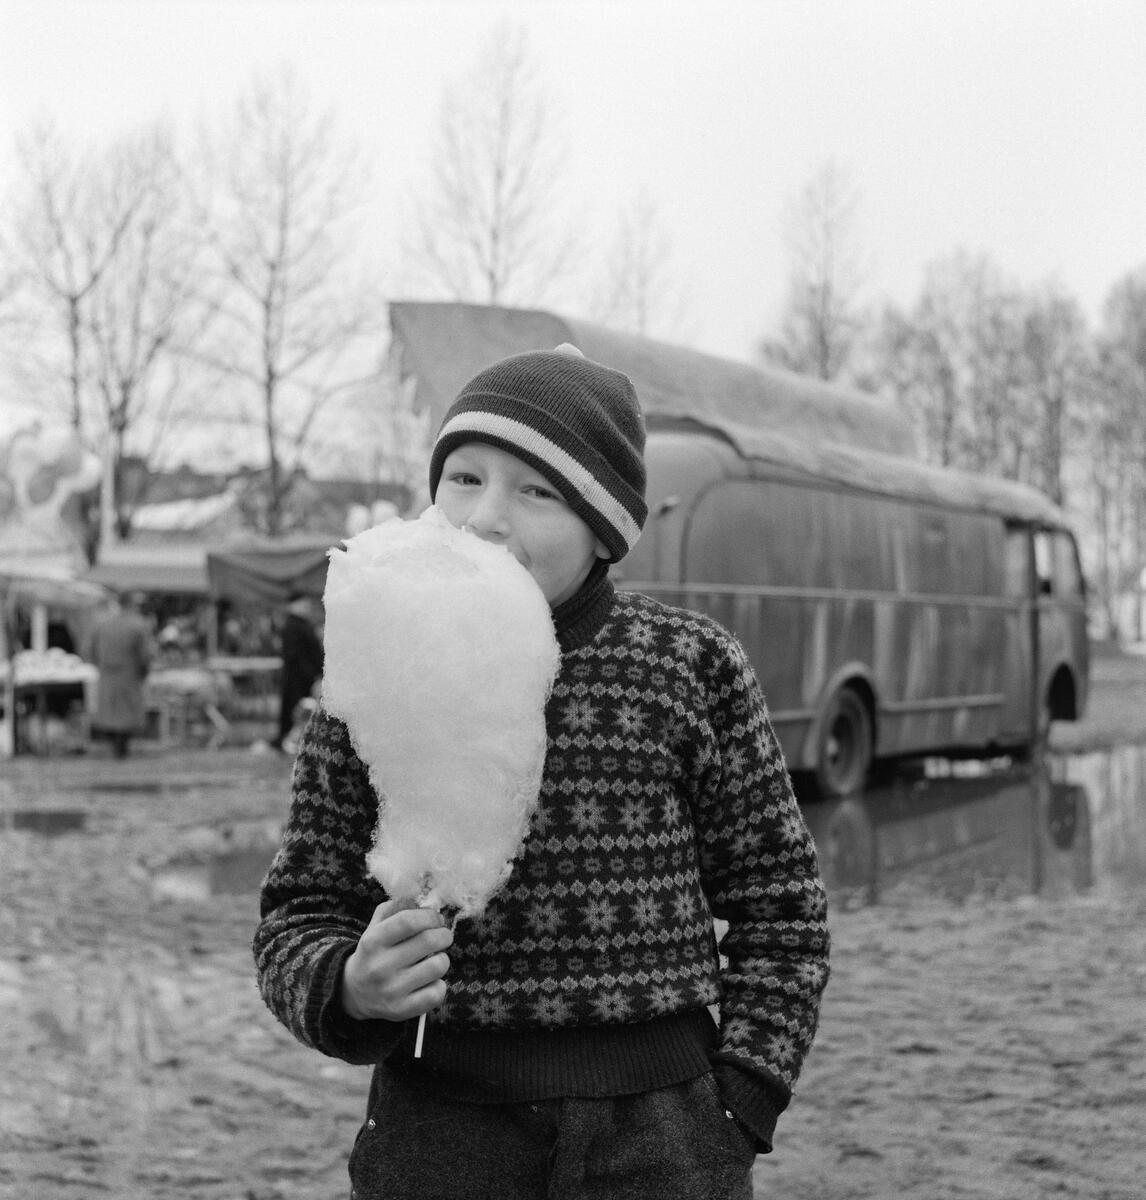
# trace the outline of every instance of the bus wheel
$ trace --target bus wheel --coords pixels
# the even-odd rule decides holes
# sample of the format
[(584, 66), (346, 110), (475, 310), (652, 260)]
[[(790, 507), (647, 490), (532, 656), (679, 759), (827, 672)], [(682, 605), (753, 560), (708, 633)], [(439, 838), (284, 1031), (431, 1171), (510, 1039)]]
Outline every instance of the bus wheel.
[(837, 691), (830, 700), (823, 716), (815, 770), (817, 788), (823, 796), (843, 796), (859, 791), (864, 784), (873, 756), (873, 724), (866, 705), (854, 689), (845, 687)]

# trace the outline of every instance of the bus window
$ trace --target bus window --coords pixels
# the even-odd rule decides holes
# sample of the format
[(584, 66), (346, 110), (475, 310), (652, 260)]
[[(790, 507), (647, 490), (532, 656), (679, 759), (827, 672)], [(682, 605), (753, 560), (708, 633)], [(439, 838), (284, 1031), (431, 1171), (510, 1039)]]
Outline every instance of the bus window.
[(1084, 591), (1083, 582), (1074, 540), (1070, 534), (1060, 529), (1053, 534), (1053, 569), (1052, 574), (1054, 594), (1064, 599), (1079, 600), (1083, 598)]
[(1027, 528), (1016, 526), (1008, 526), (1006, 532), (1004, 571), (1005, 594), (1010, 597), (1023, 598), (1030, 596), (1030, 540)]
[(706, 493), (692, 515), (686, 566), (691, 580), (754, 586), (823, 587), (830, 584), (827, 571), (833, 537), (822, 491), (770, 481), (732, 480)]
[(951, 588), (952, 594), (980, 596), (998, 595), (1003, 584), (1003, 568), (1002, 523), (996, 518), (976, 513), (949, 513), (944, 515), (949, 531)]
[(824, 494), (817, 490), (776, 481), (760, 481), (753, 484), (757, 505), (762, 505), (767, 515), (760, 520), (769, 546), (769, 572), (751, 582), (800, 587), (829, 587), (833, 553), (834, 533)]
[(915, 571), (914, 590), (921, 593), (942, 593), (950, 590), (949, 583), (951, 579), (950, 547), (946, 522), (942, 514), (924, 511), (919, 514), (915, 555)]
[(910, 514), (904, 505), (881, 498), (776, 480), (732, 480), (706, 493), (693, 514), (689, 538), (688, 571), (693, 579), (742, 585), (830, 589), (842, 591), (893, 591), (896, 577), (895, 535)]
[(829, 586), (843, 590), (864, 590), (891, 591), (894, 586), (894, 537), (896, 506), (889, 501), (857, 494), (825, 491), (815, 499), (825, 518), (824, 540), (829, 552), (826, 563)]
[(1001, 527), (997, 519), (981, 514), (926, 509), (910, 512), (911, 527), (903, 546), (908, 590), (924, 595), (930, 594), (968, 596), (997, 595), (1003, 583)]
[(1034, 535), (1033, 544), (1037, 586), (1038, 595), (1049, 595), (1053, 593), (1053, 534), (1046, 530), (1037, 530)]

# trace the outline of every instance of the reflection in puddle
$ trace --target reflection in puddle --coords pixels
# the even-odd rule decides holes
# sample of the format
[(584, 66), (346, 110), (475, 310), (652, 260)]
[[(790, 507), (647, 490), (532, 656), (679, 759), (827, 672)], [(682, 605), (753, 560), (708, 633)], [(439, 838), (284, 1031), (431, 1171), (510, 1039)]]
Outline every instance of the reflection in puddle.
[(1005, 764), (969, 777), (905, 778), (853, 798), (804, 804), (804, 813), (816, 841), (827, 886), (835, 901), (844, 905), (873, 904), (899, 890), (912, 889), (957, 902), (976, 896), (1069, 895), (1097, 889), (1119, 891), (1146, 884), (1146, 746), (1131, 746), (1084, 756), (1051, 756), (1045, 764), (1018, 766)]
[(11, 830), (24, 831), (51, 837), (80, 831), (84, 829), (88, 815), (85, 810), (78, 809), (47, 808), (43, 809), (28, 809), (0, 810), (0, 832)]
[(102, 780), (84, 783), (78, 786), (79, 790), (99, 794), (154, 794), (158, 796), (169, 794), (179, 794), (208, 787), (223, 788), (230, 786), (224, 782), (213, 781), (206, 783), (201, 781), (187, 780), (129, 779), (131, 780)]
[(166, 865), (156, 872), (152, 879), (152, 891), (158, 897), (178, 901), (192, 901), (201, 902), (218, 895), (241, 895), (257, 891), (275, 853), (275, 847), (253, 846), (228, 851), (218, 854), (203, 862), (175, 862)]
[[(839, 905), (874, 904), (903, 889), (960, 902), (975, 896), (1063, 896), (1093, 891), (1119, 893), (1146, 887), (1146, 746), (1125, 746), (1090, 754), (1050, 757), (1042, 766), (956, 765), (950, 777), (901, 777), (889, 785), (844, 800), (806, 803), (803, 810), (813, 833), (833, 902)], [(203, 826), (198, 844), (187, 857), (168, 862), (151, 874), (154, 895), (195, 904), (214, 896), (256, 894), (277, 847), (277, 821), (272, 828), (240, 834), (242, 844), (217, 827)], [(47, 837), (87, 833), (90, 811), (78, 807), (20, 808), (15, 794), (0, 787), (0, 836), (17, 830)], [(169, 780), (145, 785), (149, 791), (202, 787), (202, 781)]]
[[(72, 790), (95, 794), (150, 795), (159, 799), (201, 793), (226, 792), (235, 786), (233, 781), (215, 776), (204, 777), (196, 775), (184, 778), (176, 777), (112, 780), (101, 780), (70, 785)], [(281, 781), (273, 779), (245, 778), (243, 787), (257, 791), (277, 791), (281, 786)]]
[(1054, 777), (1074, 783), (1084, 789), (1089, 801), (1090, 834), (1097, 887), (1114, 892), (1137, 890), (1146, 885), (1146, 746), (1124, 746), (1113, 750), (1062, 758), (1051, 766)]

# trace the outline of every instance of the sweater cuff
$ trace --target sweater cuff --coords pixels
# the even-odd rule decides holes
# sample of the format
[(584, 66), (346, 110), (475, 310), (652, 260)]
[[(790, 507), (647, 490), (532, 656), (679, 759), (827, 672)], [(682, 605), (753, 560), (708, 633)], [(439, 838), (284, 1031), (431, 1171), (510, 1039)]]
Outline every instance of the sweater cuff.
[(775, 1126), (779, 1115), (788, 1105), (790, 1094), (786, 1089), (770, 1083), (760, 1075), (725, 1060), (714, 1062), (713, 1069), (725, 1104), (740, 1124), (756, 1138), (756, 1153), (771, 1153)]
[(394, 1050), (409, 1022), (394, 1022), (382, 1019), (356, 1019), (347, 1014), (341, 1002), (341, 982), (346, 961), (354, 948), (354, 943), (340, 943), (325, 957), (316, 970), (309, 1009), (316, 1022), (315, 1046), (323, 1052), (355, 1065), (373, 1065), (382, 1061)]

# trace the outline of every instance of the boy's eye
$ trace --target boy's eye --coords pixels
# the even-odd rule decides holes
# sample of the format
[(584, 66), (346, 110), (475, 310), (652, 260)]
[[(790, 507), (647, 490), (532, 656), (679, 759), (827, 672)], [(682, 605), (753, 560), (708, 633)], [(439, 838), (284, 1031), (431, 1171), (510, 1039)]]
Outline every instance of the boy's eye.
[(452, 483), (471, 485), (480, 483), (480, 481), (474, 473), (467, 471), (455, 471), (448, 476), (448, 481)]
[(528, 493), (544, 499), (560, 499), (559, 495), (551, 489), (540, 485), (531, 484), (526, 486), (524, 490)]

